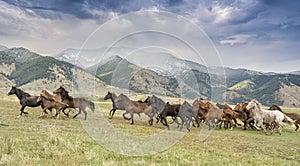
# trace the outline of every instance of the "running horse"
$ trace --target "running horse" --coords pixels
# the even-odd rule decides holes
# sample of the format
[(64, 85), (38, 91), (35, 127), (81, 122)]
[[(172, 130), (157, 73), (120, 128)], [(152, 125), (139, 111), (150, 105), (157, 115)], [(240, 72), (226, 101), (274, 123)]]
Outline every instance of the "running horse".
[(82, 110), (85, 116), (84, 118), (86, 121), (87, 115), (86, 108), (92, 109), (91, 110), (91, 111), (95, 112), (95, 107), (94, 103), (86, 99), (82, 98), (73, 98), (73, 97), (69, 95), (69, 93), (66, 89), (61, 86), (53, 92), (54, 94), (62, 96), (61, 97), (62, 102), (68, 105), (68, 108), (74, 108), (74, 109), (78, 108), (78, 113), (73, 116), (73, 118), (75, 118), (80, 114)]
[(255, 99), (254, 99), (250, 101), (246, 107), (247, 110), (252, 110), (252, 111), (254, 115), (254, 119), (255, 123), (254, 124), (262, 128), (265, 132), (266, 135), (267, 133), (266, 127), (267, 125), (272, 126), (274, 126), (274, 128), (271, 128), (271, 133), (272, 135), (273, 129), (276, 129), (279, 134), (281, 135), (281, 131), (284, 125), (283, 126), (283, 121), (287, 123), (292, 124), (294, 123), (294, 121), (283, 113), (278, 110), (275, 110), (271, 111), (262, 109), (262, 105)]
[[(147, 115), (150, 118), (148, 122), (149, 122), (149, 125), (152, 125), (153, 119), (152, 110), (152, 106), (147, 104), (148, 103), (143, 103), (130, 100), (126, 95), (122, 94), (120, 94), (116, 99), (115, 97), (114, 103), (116, 108), (124, 108), (125, 112), (124, 114), (123, 112), (123, 118), (127, 120), (131, 120), (131, 124), (134, 124), (133, 114), (135, 113), (138, 114), (143, 113)], [(130, 114), (130, 118), (128, 118), (124, 115), (129, 114)]]
[(295, 121), (294, 124), (296, 128), (295, 131), (297, 131), (300, 126), (300, 115), (296, 113), (289, 113), (283, 112), (281, 108), (277, 105), (273, 104), (269, 109), (270, 110), (278, 110), (283, 113), (289, 117), (293, 120)]
[(15, 94), (19, 100), (21, 106), (20, 111), (20, 115), (18, 117), (22, 116), (22, 114), (28, 114), (28, 113), (24, 111), (24, 110), (26, 106), (31, 107), (35, 107), (42, 106), (43, 109), (43, 106), (41, 102), (37, 102), (37, 100), (39, 96), (33, 96), (26, 92), (16, 87), (12, 86), (11, 90), (8, 93), (8, 95), (11, 95)]

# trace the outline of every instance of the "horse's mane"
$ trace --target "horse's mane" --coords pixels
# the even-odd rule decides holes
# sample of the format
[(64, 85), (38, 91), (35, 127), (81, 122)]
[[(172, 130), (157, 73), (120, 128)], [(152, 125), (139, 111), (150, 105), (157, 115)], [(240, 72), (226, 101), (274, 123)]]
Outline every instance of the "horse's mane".
[(124, 98), (128, 100), (130, 100), (128, 96), (127, 96), (122, 93), (117, 97), (120, 98)]
[(21, 92), (22, 96), (26, 96), (30, 97), (31, 95), (28, 93), (16, 87), (13, 87), (19, 92)]
[(73, 97), (70, 96), (68, 91), (64, 88), (61, 86), (60, 87), (62, 90), (61, 96), (70, 100), (73, 100)]
[(50, 101), (54, 102), (56, 101), (52, 98), (48, 96), (43, 93), (42, 94), (41, 92), (40, 97), (45, 98), (45, 99)]
[(239, 110), (243, 111), (247, 110), (246, 107), (248, 104), (248, 102), (244, 102), (240, 108)]
[(231, 109), (232, 111), (232, 109), (226, 102), (224, 105), (225, 110), (226, 109)]
[(234, 106), (233, 110), (240, 110), (241, 106), (240, 102), (239, 104), (238, 102), (235, 107)]

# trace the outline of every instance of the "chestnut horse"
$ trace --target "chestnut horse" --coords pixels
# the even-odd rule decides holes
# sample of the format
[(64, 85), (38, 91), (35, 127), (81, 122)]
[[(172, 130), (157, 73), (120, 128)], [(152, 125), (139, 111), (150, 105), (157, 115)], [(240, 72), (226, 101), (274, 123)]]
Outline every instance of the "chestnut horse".
[(56, 117), (57, 120), (59, 117), (60, 111), (61, 111), (65, 112), (64, 111), (68, 106), (69, 105), (53, 100), (53, 99), (46, 96), (41, 93), (37, 100), (37, 102), (42, 102), (44, 107), (41, 115), (39, 116), (43, 116), (46, 112), (47, 113), (46, 111), (47, 109), (52, 110), (54, 108), (56, 110), (56, 114), (52, 117)]
[(293, 120), (295, 121), (294, 124), (296, 128), (295, 131), (297, 131), (300, 125), (300, 115), (296, 113), (287, 113), (283, 112), (281, 108), (277, 105), (273, 104), (269, 109), (270, 110), (278, 110), (283, 113), (289, 117)]

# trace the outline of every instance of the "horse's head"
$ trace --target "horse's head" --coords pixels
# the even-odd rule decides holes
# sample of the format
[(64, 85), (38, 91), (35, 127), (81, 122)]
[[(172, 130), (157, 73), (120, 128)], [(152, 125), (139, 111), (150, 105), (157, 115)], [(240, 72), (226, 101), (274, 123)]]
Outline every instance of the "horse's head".
[(260, 104), (256, 99), (252, 99), (247, 105), (246, 108), (247, 110), (260, 109), (261, 108)]
[(153, 98), (149, 96), (145, 99), (144, 103), (147, 103), (149, 106), (151, 103), (151, 98)]
[(60, 95), (64, 94), (68, 94), (69, 93), (66, 89), (61, 86), (59, 88), (52, 92), (55, 94), (62, 94)]
[(110, 92), (108, 92), (106, 96), (105, 95), (104, 100), (108, 100), (108, 99), (112, 98), (112, 93)]
[(42, 101), (42, 97), (44, 96), (40, 95), (37, 99), (37, 102), (41, 102)]
[(7, 95), (11, 95), (16, 94), (17, 90), (17, 88), (13, 86), (12, 87), (10, 91), (9, 91)]

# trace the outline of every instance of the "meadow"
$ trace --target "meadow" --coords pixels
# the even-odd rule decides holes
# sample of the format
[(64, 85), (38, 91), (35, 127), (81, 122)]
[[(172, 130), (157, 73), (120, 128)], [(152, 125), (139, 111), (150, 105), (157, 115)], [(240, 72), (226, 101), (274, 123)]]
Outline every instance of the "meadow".
[[(29, 114), (17, 118), (20, 106), (15, 96), (8, 96), (2, 93), (0, 96), (0, 165), (104, 165), (300, 165), (300, 131), (294, 131), (294, 126), (286, 126), (283, 130), (283, 134), (274, 133), (273, 135), (266, 135), (261, 131), (248, 130), (244, 131), (240, 126), (231, 130), (220, 129), (216, 128), (208, 138), (204, 141), (199, 141), (199, 135), (202, 128), (192, 128), (178, 143), (162, 152), (151, 155), (141, 156), (132, 156), (122, 155), (105, 148), (94, 140), (84, 129), (82, 125), (83, 114), (74, 119), (62, 116), (57, 120), (49, 116), (40, 119), (41, 108), (25, 108)], [(121, 131), (130, 135), (143, 136), (148, 136), (166, 129), (159, 123), (152, 126), (148, 125), (145, 119), (137, 117), (134, 125), (130, 125), (130, 121), (125, 121), (121, 115), (121, 111), (117, 111), (113, 119), (108, 119), (108, 112), (111, 107), (111, 102), (99, 102), (99, 106), (106, 120)], [(294, 109), (283, 109), (287, 112), (296, 112), (300, 113), (300, 110)], [(88, 111), (88, 119), (94, 114)], [(161, 144), (158, 140), (156, 144)]]

